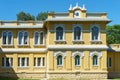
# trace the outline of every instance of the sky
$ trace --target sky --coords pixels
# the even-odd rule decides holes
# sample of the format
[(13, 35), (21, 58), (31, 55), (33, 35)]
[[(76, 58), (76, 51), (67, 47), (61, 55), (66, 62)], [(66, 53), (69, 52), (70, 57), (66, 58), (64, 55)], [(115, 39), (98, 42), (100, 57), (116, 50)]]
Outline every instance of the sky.
[(29, 13), (35, 16), (39, 13), (42, 12), (50, 11), (59, 12), (67, 12), (69, 8), (69, 7), (71, 3), (74, 7), (75, 6), (77, 2), (79, 5), (80, 6), (82, 7), (83, 3), (86, 6), (87, 12), (105, 12), (107, 13), (107, 17), (113, 21), (107, 25), (109, 25), (120, 24), (120, 0), (0, 0), (0, 20), (16, 20), (16, 14), (17, 14), (22, 11), (27, 12), (25, 13)]

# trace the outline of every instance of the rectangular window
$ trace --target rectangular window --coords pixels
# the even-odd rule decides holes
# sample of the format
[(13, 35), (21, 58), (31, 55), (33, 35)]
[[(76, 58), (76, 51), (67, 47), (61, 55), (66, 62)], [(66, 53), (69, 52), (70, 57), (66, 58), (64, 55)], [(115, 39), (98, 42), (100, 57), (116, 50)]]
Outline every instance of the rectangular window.
[(111, 63), (111, 57), (108, 57), (107, 60), (107, 66), (109, 69), (112, 65), (111, 66), (112, 61)]
[(43, 57), (35, 57), (34, 60), (34, 66), (37, 67), (44, 67), (45, 65), (45, 58)]
[(18, 66), (21, 67), (28, 67), (29, 65), (29, 58), (27, 57), (20, 58), (19, 56), (18, 61)]
[(4, 58), (3, 56), (2, 61), (2, 67), (12, 67), (13, 65), (13, 58), (8, 57), (10, 58)]

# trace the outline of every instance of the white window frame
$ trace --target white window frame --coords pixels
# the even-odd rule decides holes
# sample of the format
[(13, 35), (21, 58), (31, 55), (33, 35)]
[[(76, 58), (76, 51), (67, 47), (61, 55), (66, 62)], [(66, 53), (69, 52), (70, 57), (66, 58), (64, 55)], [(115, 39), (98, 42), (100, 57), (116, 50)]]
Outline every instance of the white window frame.
[[(54, 35), (56, 43), (57, 42), (64, 42), (65, 40), (65, 31), (64, 24), (55, 24), (55, 35)], [(57, 40), (56, 37), (56, 29), (59, 27), (63, 28), (63, 40)]]
[[(73, 42), (76, 42), (83, 41), (82, 29), (82, 25), (80, 24), (73, 24), (72, 33), (73, 38), (72, 36), (73, 40)], [(80, 40), (74, 40), (74, 29), (75, 27), (79, 27), (81, 29), (81, 33)]]
[[(98, 55), (93, 55), (92, 57), (92, 65), (94, 66), (98, 66), (99, 62), (99, 60)], [(95, 56), (97, 56), (97, 64), (93, 64), (94, 59), (93, 58)], [(96, 63), (96, 62), (95, 61), (95, 63)]]
[(61, 56), (62, 56), (62, 63), (61, 61), (62, 64), (58, 64), (58, 61), (57, 62), (57, 66), (62, 66), (63, 65), (63, 56), (61, 55), (57, 55), (57, 58), (56, 59), (58, 60), (58, 57)]
[[(12, 31), (4, 31), (2, 33), (2, 46), (12, 46), (13, 44), (13, 35)], [(11, 44), (8, 44), (9, 40), (8, 42), (8, 33), (11, 32), (12, 34), (11, 40)], [(3, 44), (3, 33), (6, 32), (7, 36), (6, 34), (6, 44)]]
[[(18, 62), (18, 64), (19, 66), (18, 67), (28, 67), (29, 66), (29, 57), (18, 57), (18, 61), (20, 61), (20, 62)], [(22, 65), (22, 59), (25, 58), (24, 64), (25, 63), (25, 65)], [(19, 60), (19, 59), (21, 59)], [(28, 59), (28, 60), (27, 59)], [(28, 62), (27, 62), (28, 61)], [(27, 65), (28, 64), (28, 65)]]
[[(10, 68), (13, 67), (13, 58), (11, 57), (2, 57), (2, 59), (3, 61), (2, 61), (4, 65), (4, 67), (2, 64), (2, 67), (6, 68)], [(9, 66), (5, 65), (8, 63), (6, 63), (6, 59), (10, 60), (9, 61), (10, 66), (9, 64)], [(3, 60), (3, 59), (4, 59), (5, 60)]]
[[(100, 36), (100, 25), (98, 24), (91, 24), (90, 27), (90, 41), (93, 42), (97, 42), (101, 41)], [(98, 36), (98, 40), (92, 40), (92, 28), (96, 26), (99, 30)]]
[[(45, 36), (44, 31), (42, 31), (38, 32), (40, 31), (35, 31), (34, 34), (34, 45), (37, 46), (41, 45), (45, 45)], [(38, 33), (38, 44), (35, 44), (35, 40), (36, 42), (35, 37), (36, 32)], [(40, 37), (41, 35), (39, 34), (43, 33), (43, 44), (40, 44)]]
[[(74, 18), (81, 18), (80, 10), (76, 10), (74, 13)], [(77, 12), (79, 15), (78, 17), (76, 14)]]
[[(18, 46), (28, 46), (29, 44), (29, 35), (28, 31), (20, 31), (18, 33)], [(24, 44), (24, 33), (27, 32), (28, 35), (27, 40), (27, 44)], [(19, 33), (22, 32), (23, 36), (22, 37), (22, 41), (20, 45), (19, 43), (19, 37), (20, 39)]]
[[(35, 57), (34, 58), (35, 62), (34, 60), (35, 64), (34, 62), (34, 67), (45, 67), (45, 61), (45, 57)], [(40, 58), (40, 65), (38, 65), (38, 59)], [(43, 64), (44, 63), (44, 66)], [(43, 62), (43, 61), (44, 61), (44, 62)]]

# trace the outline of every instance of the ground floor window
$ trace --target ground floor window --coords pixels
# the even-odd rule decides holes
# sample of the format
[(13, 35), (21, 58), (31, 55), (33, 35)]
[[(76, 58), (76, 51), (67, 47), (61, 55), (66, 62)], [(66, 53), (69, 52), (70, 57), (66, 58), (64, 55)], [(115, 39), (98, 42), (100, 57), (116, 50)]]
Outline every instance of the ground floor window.
[(93, 66), (98, 66), (98, 57), (99, 56), (95, 55), (93, 57)]
[(18, 60), (18, 66), (21, 67), (25, 67), (29, 66), (29, 58), (27, 57), (21, 57), (23, 58), (19, 57)]
[(75, 63), (76, 67), (78, 65), (80, 65), (80, 57), (81, 56), (77, 55), (75, 57)]
[(58, 56), (57, 57), (57, 65), (60, 66), (62, 65), (62, 56), (60, 55)]
[(37, 67), (41, 67), (45, 66), (45, 58), (43, 57), (35, 57), (34, 60), (34, 66)]
[(13, 65), (13, 58), (9, 58), (11, 57), (7, 58), (3, 57), (2, 60), (2, 67), (12, 67)]
[(107, 66), (109, 69), (112, 65), (111, 66), (112, 61), (111, 63), (111, 57), (108, 57), (107, 60)]

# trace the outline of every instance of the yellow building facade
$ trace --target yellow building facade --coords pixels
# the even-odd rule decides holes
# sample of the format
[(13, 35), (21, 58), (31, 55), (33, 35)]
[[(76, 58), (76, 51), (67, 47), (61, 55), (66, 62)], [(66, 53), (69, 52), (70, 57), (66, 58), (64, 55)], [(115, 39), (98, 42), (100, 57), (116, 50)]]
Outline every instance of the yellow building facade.
[(86, 9), (84, 5), (80, 8), (77, 3), (73, 8), (71, 4), (68, 12), (52, 13), (48, 13), (48, 18), (44, 22), (40, 21), (1, 21), (0, 24), (0, 48), (1, 46), (0, 55), (0, 76), (6, 77), (27, 78), (68, 78), (73, 79), (88, 78), (105, 79), (109, 77), (111, 78), (118, 77), (119, 77), (120, 65), (118, 61), (119, 61), (119, 50), (117, 51), (119, 45), (115, 49), (109, 46), (107, 46), (106, 39), (106, 33), (105, 29), (107, 22), (108, 24), (111, 20), (107, 19), (107, 14), (103, 12), (89, 13)]

